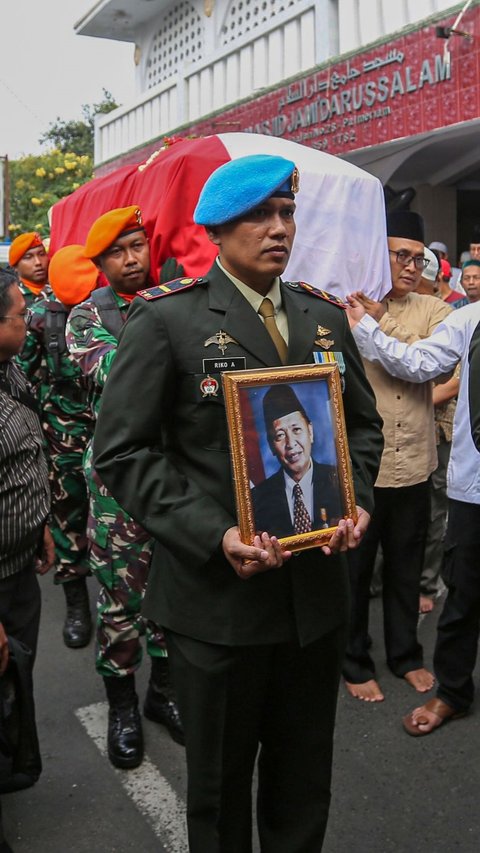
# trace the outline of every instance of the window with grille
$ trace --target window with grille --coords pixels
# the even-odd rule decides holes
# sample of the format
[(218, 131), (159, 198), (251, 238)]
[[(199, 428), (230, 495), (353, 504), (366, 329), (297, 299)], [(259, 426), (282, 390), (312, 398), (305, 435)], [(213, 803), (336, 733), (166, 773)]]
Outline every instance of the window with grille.
[(151, 88), (176, 74), (179, 66), (186, 62), (196, 61), (203, 57), (203, 28), (202, 21), (199, 15), (186, 0), (181, 0), (165, 13), (158, 29), (153, 39), (146, 68), (146, 83), (147, 89)]
[(298, 0), (235, 0), (231, 4), (225, 19), (221, 34), (221, 44), (225, 45), (236, 40), (259, 27), (267, 24), (278, 15), (296, 6)]

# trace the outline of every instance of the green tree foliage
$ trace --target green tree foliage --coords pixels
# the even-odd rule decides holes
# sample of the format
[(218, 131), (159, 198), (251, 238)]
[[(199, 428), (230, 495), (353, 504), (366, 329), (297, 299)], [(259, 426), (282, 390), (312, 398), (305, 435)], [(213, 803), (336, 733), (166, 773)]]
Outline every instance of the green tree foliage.
[(82, 112), (83, 120), (64, 120), (59, 117), (40, 138), (40, 143), (52, 146), (64, 153), (74, 151), (79, 155), (88, 155), (93, 158), (94, 152), (94, 119), (97, 114), (107, 114), (118, 106), (110, 92), (103, 88), (103, 97), (100, 102), (82, 106)]
[(10, 185), (10, 219), (9, 232), (12, 239), (21, 232), (35, 230), (40, 231), (44, 237), (49, 234), (48, 213), (50, 207), (60, 199), (74, 191), (93, 176), (93, 144), (95, 115), (109, 112), (117, 106), (111, 94), (104, 88), (102, 101), (89, 105), (83, 105), (82, 109), (83, 121), (66, 121), (59, 118), (41, 138), (39, 143), (53, 146), (46, 153), (39, 155), (28, 155), (9, 163)]
[(12, 239), (21, 232), (37, 230), (44, 236), (49, 234), (48, 211), (53, 204), (76, 189), (82, 184), (91, 179), (93, 172), (93, 161), (89, 155), (78, 155), (72, 152), (63, 153), (58, 149), (54, 149), (42, 155), (28, 155), (10, 163), (10, 220), (9, 231)]

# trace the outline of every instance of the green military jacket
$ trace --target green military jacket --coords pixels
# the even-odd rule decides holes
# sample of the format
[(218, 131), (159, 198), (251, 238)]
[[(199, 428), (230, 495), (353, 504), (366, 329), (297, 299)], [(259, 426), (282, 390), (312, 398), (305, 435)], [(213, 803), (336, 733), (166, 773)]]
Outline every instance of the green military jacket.
[(32, 314), (28, 329), (24, 347), (18, 359), (31, 384), (40, 406), (42, 423), (45, 430), (66, 436), (84, 436), (86, 442), (93, 431), (93, 420), (89, 405), (89, 385), (76, 365), (70, 358), (66, 347), (57, 359), (48, 351), (45, 335), (46, 318), (49, 302), (59, 304), (52, 293), (46, 298), (36, 299), (30, 306)]
[(20, 279), (19, 280), (19, 288), (25, 300), (27, 308), (31, 308), (37, 301), (50, 298), (52, 292), (49, 284), (45, 285), (39, 293), (37, 294)]
[[(117, 352), (118, 340), (104, 325), (98, 307), (91, 298), (73, 308), (68, 319), (66, 329), (66, 341), (71, 358), (79, 368), (84, 377), (88, 379), (91, 391), (90, 401), (93, 417), (97, 417), (101, 397), (105, 383)], [(120, 313), (123, 322), (125, 322), (130, 303), (110, 288)]]
[[(225, 531), (237, 524), (223, 396), (204, 395), (201, 384), (208, 374), (204, 359), (221, 353), (205, 343), (222, 330), (234, 340), (227, 347), (228, 356), (247, 369), (280, 366), (278, 354), (259, 316), (215, 263), (209, 273), (193, 287), (153, 300), (134, 300), (103, 395), (94, 443), (95, 468), (121, 505), (157, 540), (145, 600), (145, 615), (161, 626), (203, 641), (231, 645), (275, 643), (297, 639), (305, 645), (345, 622), (348, 614), (348, 577), (343, 554), (326, 558), (319, 549), (302, 552), (281, 567), (241, 581), (223, 555), (221, 544)], [(289, 327), (288, 364), (304, 364), (313, 362), (319, 326), (326, 329), (334, 350), (342, 352), (345, 366), (343, 397), (357, 503), (371, 513), (373, 505), (373, 487), (383, 447), (381, 420), (343, 309), (293, 284), (280, 284)]]

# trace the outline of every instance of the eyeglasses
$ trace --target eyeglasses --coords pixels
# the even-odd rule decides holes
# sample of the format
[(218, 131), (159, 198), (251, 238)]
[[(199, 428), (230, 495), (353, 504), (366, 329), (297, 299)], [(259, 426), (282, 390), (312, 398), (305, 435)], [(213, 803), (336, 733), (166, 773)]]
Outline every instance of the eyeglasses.
[(468, 277), (464, 275), (462, 277), (462, 282), (463, 284), (476, 283), (480, 282), (480, 275), (468, 276)]
[(1, 321), (8, 319), (15, 319), (22, 318), (27, 327), (30, 323), (33, 313), (30, 308), (26, 308), (25, 310), (15, 315), (5, 315), (0, 318)]
[(402, 250), (398, 251), (388, 249), (389, 253), (395, 255), (396, 261), (402, 266), (408, 266), (412, 261), (417, 270), (424, 270), (429, 265), (430, 261), (422, 255), (412, 256), (407, 252)]

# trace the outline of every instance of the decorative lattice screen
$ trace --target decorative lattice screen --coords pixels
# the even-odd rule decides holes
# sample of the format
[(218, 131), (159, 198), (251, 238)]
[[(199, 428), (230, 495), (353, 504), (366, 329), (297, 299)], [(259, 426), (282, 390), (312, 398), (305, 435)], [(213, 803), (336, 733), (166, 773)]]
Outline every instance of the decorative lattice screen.
[(182, 0), (164, 14), (162, 22), (154, 37), (147, 62), (147, 73), (146, 78), (147, 88), (151, 88), (161, 82), (176, 74), (179, 65), (186, 61), (193, 61), (201, 59), (203, 55), (203, 32), (202, 21), (199, 15), (186, 0)]

